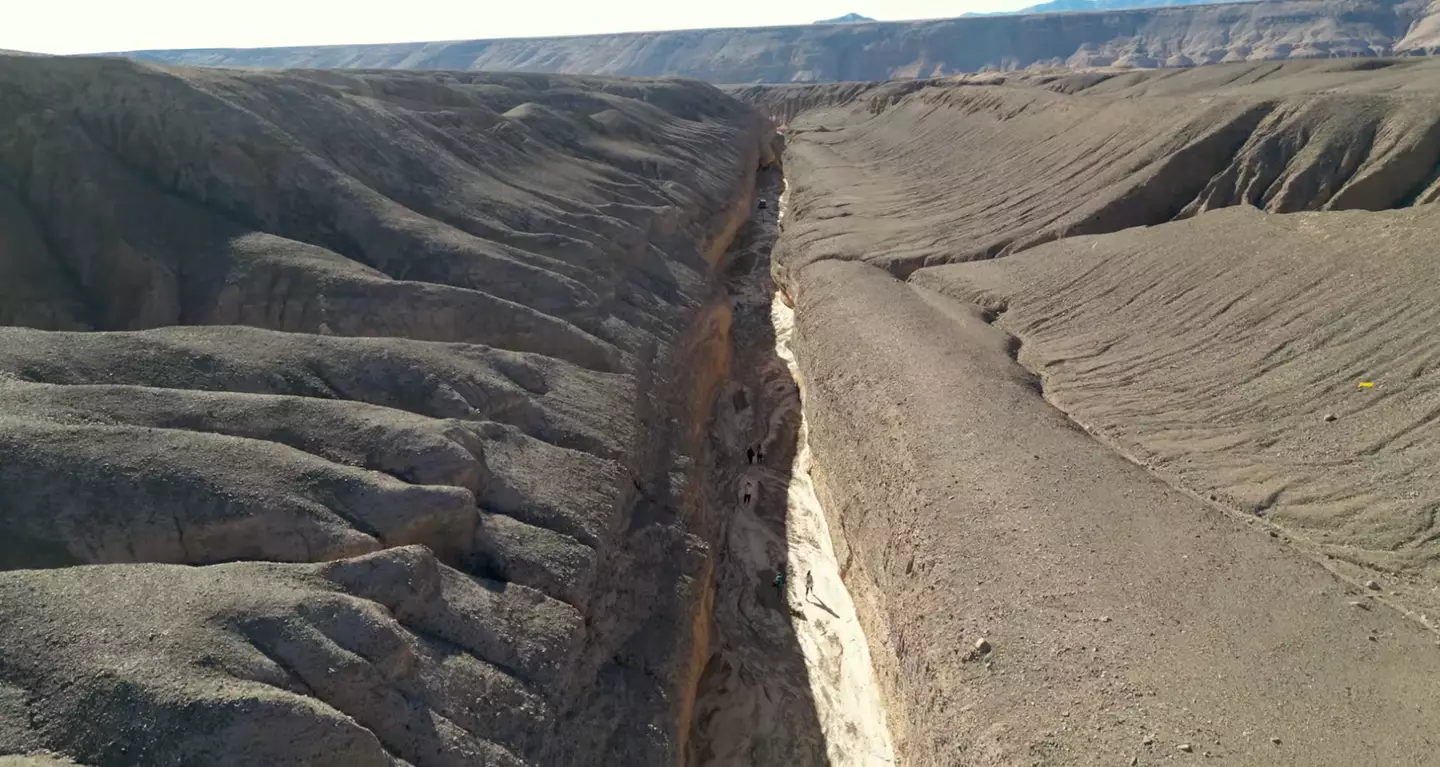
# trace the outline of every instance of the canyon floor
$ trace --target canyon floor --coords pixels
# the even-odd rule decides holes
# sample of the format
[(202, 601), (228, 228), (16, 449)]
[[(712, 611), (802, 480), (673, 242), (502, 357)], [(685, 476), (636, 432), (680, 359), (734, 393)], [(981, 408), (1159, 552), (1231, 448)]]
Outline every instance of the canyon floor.
[(166, 68), (120, 60), (0, 57), (0, 531), (0, 764), (163, 765), (1132, 765), (1220, 761), (1251, 765), (1440, 764), (1440, 553), (1434, 240), (1440, 217), (1440, 70), (1434, 60), (1332, 60), (721, 90), (694, 81), (527, 74)]

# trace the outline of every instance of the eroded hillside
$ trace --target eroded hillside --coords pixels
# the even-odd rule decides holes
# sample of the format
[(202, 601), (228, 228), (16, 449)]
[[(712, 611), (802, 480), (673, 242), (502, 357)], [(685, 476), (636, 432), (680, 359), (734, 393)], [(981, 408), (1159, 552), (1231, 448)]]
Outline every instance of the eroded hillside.
[(756, 169), (772, 161), (769, 125), (747, 108), (700, 83), (518, 75), (167, 70), (119, 60), (0, 58), (0, 271), (0, 454), (0, 753), (57, 752), (84, 764), (672, 764), (687, 746), (689, 705), (706, 655), (715, 520), (708, 518), (706, 422), (728, 358), (728, 306), (714, 270), (752, 211)]
[[(697, 82), (527, 74), (169, 69), (119, 60), (0, 58), (0, 554), (0, 755), (75, 764), (560, 765), (1056, 765), (1224, 759), (1254, 765), (1428, 764), (1440, 701), (1435, 517), (1431, 236), (1440, 224), (1440, 69), (1426, 58), (1233, 64), (1185, 70), (1032, 74), (734, 90), (759, 111)], [(787, 132), (782, 180), (769, 119)]]
[(1173, 72), (970, 78), (886, 85), (790, 87), (739, 91), (788, 126), (786, 169), (791, 203), (776, 257), (777, 281), (796, 308), (796, 343), (820, 498), (873, 655), (899, 764), (1145, 764), (1215, 757), (1250, 764), (1425, 764), (1434, 759), (1427, 724), (1440, 710), (1435, 488), (1429, 457), (1440, 442), (1431, 405), (1438, 389), (1429, 332), (1437, 282), (1429, 243), (1439, 223), (1436, 68), (1430, 61), (1237, 64)]
[(1437, 51), (1436, 7), (1421, 0), (1275, 0), (1263, 2), (1061, 14), (959, 18), (942, 20), (700, 30), (546, 38), (283, 48), (145, 51), (127, 54), (143, 60), (201, 66), (376, 68), (526, 71), (646, 76), (677, 75), (726, 84), (852, 81), (941, 76), (972, 72), (1054, 68), (1187, 66), (1237, 61), (1428, 54)]
[(1378, 61), (1262, 63), (1168, 71), (1032, 76), (982, 76), (925, 82), (737, 89), (782, 123), (794, 121), (788, 167), (796, 189), (794, 242), (806, 248), (797, 264), (819, 259), (863, 260), (903, 275), (922, 266), (995, 257), (1060, 238), (1160, 223), (1225, 206), (1246, 204), (1279, 214), (1305, 210), (1386, 209), (1440, 200), (1440, 110), (1433, 104), (1440, 68), (1427, 59)]

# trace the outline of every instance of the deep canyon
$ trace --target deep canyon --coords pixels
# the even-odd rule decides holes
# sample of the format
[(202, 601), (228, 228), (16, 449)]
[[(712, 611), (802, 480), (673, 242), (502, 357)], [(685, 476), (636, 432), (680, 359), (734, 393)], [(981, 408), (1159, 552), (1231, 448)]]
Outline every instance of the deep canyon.
[[(1440, 532), (1437, 527), (1433, 238), (1440, 222), (1440, 61), (1347, 56), (1167, 69), (989, 73), (908, 81), (718, 88), (692, 80), (529, 72), (203, 69), (103, 58), (0, 57), (0, 736), (0, 763), (108, 765), (1054, 765), (1226, 759), (1244, 764), (1429, 764), (1440, 703)], [(1250, 6), (1207, 6), (1174, 13), (1260, 13)], [(748, 79), (805, 80), (784, 67)]]

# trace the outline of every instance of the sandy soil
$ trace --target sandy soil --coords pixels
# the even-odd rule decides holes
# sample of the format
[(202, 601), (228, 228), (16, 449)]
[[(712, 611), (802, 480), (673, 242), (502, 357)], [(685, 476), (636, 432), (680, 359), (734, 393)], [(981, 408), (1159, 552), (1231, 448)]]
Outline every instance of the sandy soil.
[(1287, 536), (1274, 537), (1172, 488), (1077, 428), (1041, 398), (1034, 377), (1011, 359), (1012, 342), (975, 306), (899, 280), (867, 265), (827, 261), (804, 268), (796, 295), (797, 331), (820, 495), (875, 663), (899, 764), (926, 766), (1122, 764), (1217, 758), (1256, 765), (1428, 764), (1435, 754), (1429, 725), (1440, 702), (1432, 682), (1440, 673), (1434, 633), (1369, 601), (1366, 589), (1340, 579), (1303, 554)]
[[(1288, 536), (1357, 586), (1373, 580), (1375, 595), (1430, 628), (1440, 625), (1440, 531), (1435, 512), (1440, 489), (1433, 467), (1440, 451), (1435, 400), (1440, 378), (1435, 369), (1433, 263), (1423, 243), (1440, 225), (1434, 205), (1412, 210), (1266, 216), (1244, 209), (1225, 210), (1160, 227), (1063, 241), (1006, 259), (918, 271), (911, 282), (1007, 308), (997, 322), (1022, 340), (1020, 361), (1042, 376), (1047, 399), (1107, 444), (1191, 495)], [(1356, 269), (1355, 253), (1365, 252), (1365, 269)]]
[[(853, 85), (778, 88), (754, 99), (763, 108), (784, 119), (797, 102), (806, 111), (791, 121), (785, 166), (796, 189), (780, 266), (789, 270), (820, 259), (865, 261), (902, 276), (920, 267), (1003, 256), (1057, 239), (1157, 224), (1201, 211), (1246, 204), (1277, 214), (1309, 210), (1384, 209), (1440, 199), (1440, 178), (1431, 173), (1440, 159), (1440, 59), (1408, 59), (1392, 61), (1318, 61), (1238, 64), (1182, 70), (878, 84), (862, 93)], [(844, 105), (825, 107), (826, 96)]]
[(776, 276), (795, 305), (795, 348), (804, 382), (814, 480), (881, 687), (897, 763), (917, 766), (1235, 763), (1253, 765), (1435, 764), (1440, 661), (1431, 605), (1435, 587), (1434, 268), (1436, 122), (1433, 61), (1247, 66), (1005, 85), (941, 84), (886, 91), (839, 109), (818, 104), (796, 121), (785, 161), (795, 200), (777, 251)]
[[(782, 209), (759, 210), (748, 233), (749, 250), (737, 258), (731, 284), (735, 307), (733, 378), (722, 396), (715, 426), (716, 452), (725, 457), (716, 479), (732, 490), (717, 578), (714, 635), (715, 652), (697, 699), (694, 764), (710, 766), (793, 765), (868, 767), (893, 763), (883, 708), (873, 678), (867, 644), (839, 570), (826, 523), (809, 475), (810, 458), (793, 353), (790, 348), (793, 314), (772, 287), (769, 259)], [(761, 187), (773, 207), (780, 180), (774, 173)], [(783, 592), (774, 586), (774, 577), (783, 570), (788, 576)], [(813, 592), (806, 589), (807, 575), (813, 579)]]

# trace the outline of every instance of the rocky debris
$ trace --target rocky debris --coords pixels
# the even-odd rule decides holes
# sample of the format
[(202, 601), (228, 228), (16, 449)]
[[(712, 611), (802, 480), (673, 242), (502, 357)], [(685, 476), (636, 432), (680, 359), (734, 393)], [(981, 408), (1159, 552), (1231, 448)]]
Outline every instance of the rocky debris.
[(1337, 420), (1337, 417), (1333, 414), (1327, 414), (1322, 418), (1326, 422), (1333, 422)]
[(1367, 589), (1374, 591), (1379, 591), (1381, 588), (1380, 584), (1374, 580), (1367, 580), (1364, 585)]
[(989, 642), (984, 638), (979, 638), (973, 644), (971, 649), (966, 653), (962, 659), (963, 662), (970, 663), (984, 659), (993, 649)]
[(1176, 749), (1181, 752), (1186, 753), (1192, 753), (1194, 749), (1192, 745), (1188, 743), (1183, 743), (1178, 745), (1177, 745)]

